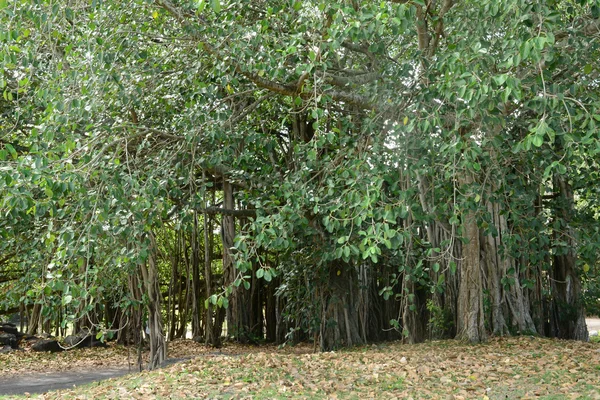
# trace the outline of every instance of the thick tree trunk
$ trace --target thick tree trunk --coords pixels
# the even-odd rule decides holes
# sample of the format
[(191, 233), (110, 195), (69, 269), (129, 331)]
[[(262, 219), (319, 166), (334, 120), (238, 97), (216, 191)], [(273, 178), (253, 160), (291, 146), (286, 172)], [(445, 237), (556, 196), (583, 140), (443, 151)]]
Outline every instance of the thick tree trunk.
[(507, 255), (500, 255), (500, 249), (501, 243), (504, 238), (509, 232), (508, 224), (505, 216), (500, 214), (498, 206), (496, 204), (496, 213), (493, 215), (495, 223), (499, 230), (499, 235), (496, 241), (496, 249), (497, 259), (501, 269), (502, 276), (506, 278), (508, 284), (504, 287), (506, 300), (510, 314), (510, 320), (515, 332), (519, 334), (537, 334), (536, 328), (530, 313), (529, 304), (522, 288), (521, 281), (520, 264), (516, 259)]
[(143, 286), (148, 299), (146, 305), (148, 316), (148, 320), (150, 352), (148, 367), (149, 370), (159, 367), (166, 358), (167, 352), (167, 345), (162, 324), (161, 301), (161, 296), (158, 279), (158, 272), (156, 262), (156, 245), (154, 236), (150, 233), (148, 257), (147, 262), (139, 264), (139, 268), (143, 281)]
[[(427, 222), (425, 226), (426, 237), (432, 250), (440, 248), (441, 252), (433, 250), (429, 258), (430, 272), (430, 278), (433, 283), (438, 282), (443, 274), (444, 285), (441, 291), (436, 290), (432, 293), (431, 300), (434, 306), (442, 312), (442, 318), (449, 316), (456, 317), (457, 279), (457, 275), (449, 270), (450, 262), (460, 259), (460, 247), (455, 244), (455, 227), (444, 221), (435, 220), (436, 216), (430, 204), (432, 200), (427, 198), (427, 193), (431, 192), (428, 182), (423, 175), (417, 173), (419, 200), (424, 213), (430, 217), (431, 221)], [(455, 333), (456, 319), (439, 321), (443, 329), (436, 329), (430, 322), (429, 331), (430, 337), (453, 337)], [(405, 229), (410, 229), (412, 223), (410, 215), (405, 222)], [(435, 272), (432, 265), (439, 264), (439, 271)], [(405, 187), (410, 189), (411, 182), (407, 181)], [(443, 243), (447, 243), (446, 248), (442, 249)]]
[[(468, 209), (464, 211), (462, 225), (463, 231), (462, 233), (467, 242), (463, 244), (462, 259), (460, 263), (460, 284), (458, 301), (457, 332), (457, 338), (474, 343), (483, 342), (486, 338), (486, 334), (484, 322), (483, 297), (483, 283), (480, 265), (480, 249), (479, 230), (477, 223), (475, 211)], [(460, 183), (464, 194), (470, 190), (469, 185), (473, 183), (473, 179), (468, 171), (460, 179)]]
[(403, 301), (402, 314), (402, 324), (403, 330), (407, 335), (406, 340), (411, 344), (419, 343), (425, 341), (425, 335), (427, 319), (425, 316), (424, 294), (423, 289), (419, 289), (413, 280), (409, 280), (406, 276), (403, 280), (403, 293), (408, 293), (412, 295), (411, 298), (405, 297)]
[[(245, 342), (248, 340), (248, 334), (251, 328), (249, 321), (251, 304), (250, 303), (249, 292), (242, 286), (238, 287), (234, 287), (229, 297), (229, 306), (227, 309), (227, 324), (228, 336), (233, 337), (238, 341)], [(231, 249), (234, 245), (235, 234), (235, 220), (233, 216), (223, 214), (222, 219), (223, 261), (224, 283), (225, 286), (231, 285), (235, 280), (237, 276), (237, 271), (235, 267)], [(223, 183), (223, 208), (231, 210), (235, 208), (234, 200), (233, 185), (225, 179)]]
[[(551, 265), (549, 256), (546, 255), (545, 260), (541, 260), (536, 263), (530, 265), (524, 272), (525, 278), (533, 283), (532, 287), (524, 289), (527, 297), (531, 316), (538, 334), (545, 336), (549, 335), (547, 328), (549, 317), (548, 312), (547, 301), (544, 295), (544, 275), (543, 273), (544, 265)], [(542, 200), (540, 195), (538, 194), (535, 201), (534, 208), (534, 216), (537, 217), (542, 208)], [(524, 256), (521, 256), (521, 265), (527, 265)]]
[[(408, 342), (412, 344), (424, 341), (427, 321), (424, 311), (423, 296), (422, 290), (417, 287), (414, 280), (410, 278), (408, 274), (403, 274), (401, 286), (402, 299), (401, 306), (402, 332)], [(433, 240), (433, 232), (431, 224), (428, 224), (426, 230), (429, 241)], [(411, 217), (403, 222), (406, 230), (411, 229), (412, 219)], [(407, 253), (413, 253), (413, 240), (411, 235), (411, 239), (407, 245)], [(424, 196), (421, 196), (422, 206), (428, 207), (424, 200)], [(422, 186), (423, 179), (420, 177), (420, 191), (424, 190)]]
[(30, 335), (34, 335), (38, 333), (38, 329), (40, 325), (41, 317), (42, 306), (39, 304), (35, 304), (31, 310), (31, 313), (29, 318), (28, 319), (28, 325), (27, 334)]
[[(489, 295), (489, 301), (490, 307), (489, 314), (489, 327), (493, 334), (497, 336), (502, 336), (509, 333), (507, 325), (504, 317), (503, 306), (504, 301), (502, 284), (501, 283), (502, 273), (500, 265), (500, 254), (498, 254), (499, 249), (500, 233), (494, 236), (490, 234), (482, 238), (483, 248), (483, 262), (485, 263), (486, 283)], [(494, 225), (500, 232), (500, 228), (497, 219), (498, 215), (498, 206), (490, 201), (488, 201), (487, 206)]]
[(364, 344), (361, 334), (358, 309), (360, 308), (359, 302), (357, 271), (353, 268), (343, 265), (333, 265), (330, 267), (328, 283), (321, 289), (322, 297), (322, 307), (320, 333), (320, 345), (321, 351), (330, 351), (342, 346), (350, 346)]
[(275, 294), (275, 289), (277, 286), (276, 281), (280, 280), (276, 278), (277, 279), (265, 285), (264, 289), (265, 293), (265, 319), (266, 341), (269, 342), (276, 342), (277, 338), (276, 334), (277, 332), (277, 324), (276, 303), (278, 300)]
[(573, 232), (569, 224), (573, 210), (573, 203), (574, 195), (566, 177), (556, 174), (553, 181), (554, 189), (558, 194), (555, 210), (555, 225), (560, 224), (561, 231), (554, 230), (554, 241), (566, 243), (562, 246), (558, 246), (557, 252), (554, 256), (551, 274), (551, 289), (552, 297), (550, 322), (552, 335), (559, 338), (581, 340), (588, 341), (589, 337), (585, 319), (585, 312), (581, 297), (581, 284), (576, 269), (576, 259), (574, 237)]
[(143, 368), (141, 354), (142, 341), (143, 321), (142, 286), (139, 280), (139, 271), (135, 271), (129, 275), (129, 290), (134, 304), (122, 312), (127, 313), (126, 318), (122, 318), (127, 321), (126, 328), (119, 332), (118, 342), (121, 344), (138, 344), (138, 359), (137, 361), (140, 372)]

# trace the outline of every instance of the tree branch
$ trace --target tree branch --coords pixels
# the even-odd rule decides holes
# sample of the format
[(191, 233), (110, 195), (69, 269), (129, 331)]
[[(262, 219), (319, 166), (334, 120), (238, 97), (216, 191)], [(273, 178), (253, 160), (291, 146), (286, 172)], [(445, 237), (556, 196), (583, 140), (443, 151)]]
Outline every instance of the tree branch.
[(325, 73), (325, 77), (326, 81), (336, 86), (344, 87), (351, 84), (362, 85), (370, 83), (379, 79), (381, 74), (374, 72), (359, 75), (351, 76), (352, 77), (335, 75), (329, 73)]
[(238, 210), (228, 209), (213, 207), (209, 207), (204, 209), (199, 209), (196, 211), (209, 215), (218, 215), (216, 214), (238, 217), (256, 217), (256, 209), (246, 209)]
[(255, 110), (261, 103), (274, 95), (273, 93), (269, 93), (261, 97), (249, 106), (244, 109), (241, 113), (234, 118), (230, 118), (227, 123), (228, 125), (233, 126), (237, 125), (237, 123), (238, 123), (249, 114)]
[[(233, 66), (235, 71), (245, 77), (259, 87), (284, 96), (296, 96), (301, 95), (302, 98), (311, 98), (312, 93), (303, 94), (299, 92), (298, 81), (290, 84), (284, 84), (267, 79), (253, 72), (248, 71), (230, 57), (226, 58), (221, 56), (207, 41), (196, 35), (197, 39), (208, 53), (220, 61), (228, 63)], [(325, 89), (322, 94), (329, 96), (334, 100), (352, 104), (364, 109), (384, 111), (388, 108), (383, 104), (378, 104), (363, 96), (338, 90), (333, 90)], [(155, 0), (156, 4), (167, 11), (178, 21), (183, 25), (188, 25), (188, 21), (193, 15), (181, 11), (175, 6), (167, 0)]]

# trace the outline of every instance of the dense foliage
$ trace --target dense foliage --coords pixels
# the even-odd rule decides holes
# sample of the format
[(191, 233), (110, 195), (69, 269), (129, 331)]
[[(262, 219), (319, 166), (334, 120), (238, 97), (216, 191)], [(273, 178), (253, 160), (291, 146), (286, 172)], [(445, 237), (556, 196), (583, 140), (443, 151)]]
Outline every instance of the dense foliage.
[(597, 0), (557, 1), (320, 1), (141, 1), (0, 1), (0, 87), (3, 93), (0, 103), (0, 274), (1, 306), (29, 315), (30, 330), (92, 325), (102, 334), (115, 329), (126, 342), (138, 340), (141, 326), (148, 323), (155, 363), (165, 356), (165, 333), (171, 338), (184, 335), (189, 321), (194, 334), (217, 346), (226, 320), (227, 334), (239, 340), (313, 340), (323, 349), (403, 336), (414, 342), (430, 337), (458, 337), (474, 342), (489, 335), (527, 333), (587, 340), (583, 305), (597, 310), (598, 238), (599, 71), (600, 5)]

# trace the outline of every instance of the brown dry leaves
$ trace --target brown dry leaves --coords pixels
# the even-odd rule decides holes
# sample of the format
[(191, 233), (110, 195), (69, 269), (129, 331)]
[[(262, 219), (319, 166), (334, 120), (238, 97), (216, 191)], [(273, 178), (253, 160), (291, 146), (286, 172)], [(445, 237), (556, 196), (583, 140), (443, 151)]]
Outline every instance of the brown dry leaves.
[(587, 343), (522, 337), (494, 339), (484, 345), (469, 345), (453, 341), (430, 342), (418, 345), (391, 343), (331, 353), (309, 354), (306, 346), (277, 352), (275, 348), (226, 347), (222, 354), (191, 342), (182, 342), (171, 346), (177, 356), (197, 354), (195, 359), (162, 370), (132, 375), (83, 388), (39, 396), (43, 399), (169, 399), (192, 398), (358, 398), (451, 398), (456, 399), (479, 398), (541, 398), (555, 394), (560, 398), (600, 398), (600, 345)]
[[(94, 370), (100, 368), (127, 368), (131, 366), (134, 370), (137, 365), (137, 349), (133, 347), (129, 348), (110, 343), (108, 348), (93, 348), (75, 349), (59, 353), (34, 352), (28, 346), (21, 350), (5, 354), (0, 354), (0, 377), (6, 378), (16, 374), (20, 375), (25, 373)], [(257, 347), (253, 347), (235, 344), (227, 344), (221, 349), (214, 349), (190, 340), (177, 340), (169, 343), (169, 358), (189, 358), (201, 355), (238, 355), (256, 351)], [(287, 347), (283, 351), (272, 345), (261, 347), (261, 351), (273, 352), (278, 351), (282, 353), (303, 352), (309, 352), (309, 346)], [(148, 351), (144, 350), (142, 356), (144, 364), (148, 361)]]
[[(111, 346), (108, 348), (88, 348), (63, 352), (54, 354), (41, 352), (35, 352), (28, 349), (16, 351), (6, 354), (0, 354), (0, 376), (5, 377), (15, 374), (31, 373), (36, 372), (56, 372), (74, 370), (119, 367), (128, 367), (128, 358), (135, 362), (136, 358), (135, 350), (128, 351), (126, 348), (119, 346)], [(130, 352), (132, 357), (127, 357)]]

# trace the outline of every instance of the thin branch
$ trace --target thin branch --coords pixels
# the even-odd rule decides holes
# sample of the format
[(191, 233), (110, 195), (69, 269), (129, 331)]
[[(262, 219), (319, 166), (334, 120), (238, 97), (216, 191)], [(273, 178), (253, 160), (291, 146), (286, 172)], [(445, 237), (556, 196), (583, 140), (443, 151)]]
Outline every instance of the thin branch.
[(329, 73), (325, 73), (325, 77), (326, 81), (336, 86), (344, 87), (350, 85), (364, 85), (373, 82), (377, 80), (381, 77), (379, 73), (373, 72), (360, 75), (350, 76), (344, 76), (334, 75)]
[(209, 207), (204, 209), (198, 209), (197, 211), (204, 214), (209, 215), (224, 215), (238, 217), (256, 217), (256, 209), (244, 209), (238, 210), (232, 209), (228, 209), (213, 207)]
[[(222, 56), (216, 49), (200, 36), (196, 36), (197, 40), (201, 43), (204, 50), (211, 55), (220, 61), (226, 62), (233, 66), (235, 71), (245, 77), (259, 87), (281, 95), (290, 96), (297, 96), (300, 94), (302, 98), (310, 99), (314, 94), (304, 94), (298, 93), (299, 88), (297, 82), (288, 84), (279, 83), (265, 78), (256, 73), (248, 71), (238, 64), (230, 57), (226, 58)], [(329, 96), (334, 100), (352, 104), (364, 109), (373, 110), (377, 109), (381, 111), (389, 109), (383, 104), (374, 103), (366, 97), (353, 93), (348, 93), (343, 91), (325, 89), (322, 94)], [(183, 12), (167, 0), (155, 0), (156, 4), (167, 11), (183, 25), (188, 25), (188, 20), (195, 15)], [(300, 80), (298, 82), (302, 83), (304, 81)]]
[(249, 114), (252, 112), (263, 102), (274, 95), (273, 93), (269, 93), (261, 97), (249, 106), (244, 109), (241, 113), (234, 118), (230, 118), (227, 123), (227, 125), (234, 126), (247, 116)]

